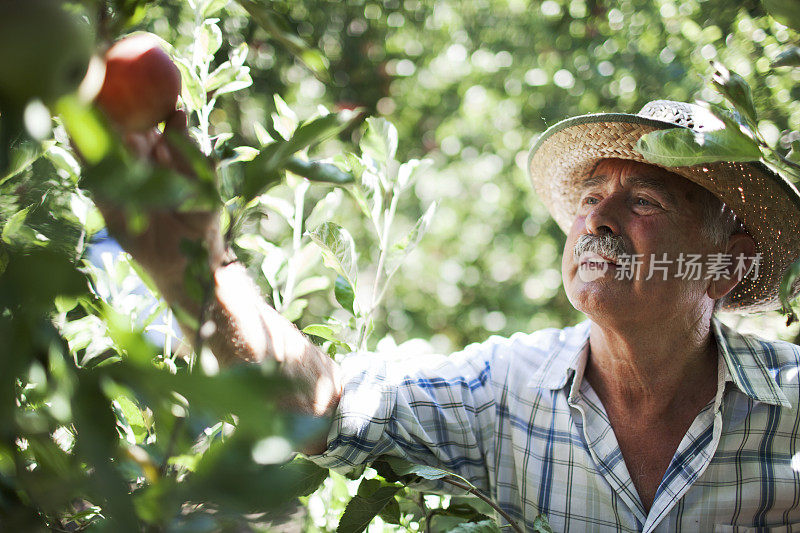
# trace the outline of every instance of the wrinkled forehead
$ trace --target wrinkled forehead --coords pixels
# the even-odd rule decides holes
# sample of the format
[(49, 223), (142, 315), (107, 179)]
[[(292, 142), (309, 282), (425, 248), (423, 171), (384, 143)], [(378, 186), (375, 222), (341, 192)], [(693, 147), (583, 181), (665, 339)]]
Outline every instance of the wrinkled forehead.
[(630, 160), (618, 159), (602, 159), (597, 162), (592, 170), (584, 180), (577, 184), (577, 188), (582, 192), (588, 189), (599, 187), (613, 180), (620, 180), (625, 186), (642, 188), (657, 192), (674, 202), (679, 203), (683, 201), (703, 205), (711, 202), (718, 201), (710, 191), (679, 175), (657, 166)]

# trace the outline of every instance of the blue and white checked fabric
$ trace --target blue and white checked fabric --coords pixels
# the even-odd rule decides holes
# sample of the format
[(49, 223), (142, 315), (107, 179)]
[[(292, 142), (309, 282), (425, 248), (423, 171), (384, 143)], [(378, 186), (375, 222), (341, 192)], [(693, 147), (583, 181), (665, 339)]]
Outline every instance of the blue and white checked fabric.
[(352, 355), (344, 362), (345, 390), (329, 436), (327, 451), (311, 458), (321, 465), (342, 472), (386, 454), (449, 470), (466, 478), (487, 493), (518, 522), (530, 528), (536, 515), (544, 513), (555, 531), (751, 531), (800, 531), (800, 506), (800, 468), (798, 403), (800, 347), (739, 334), (715, 321), (713, 327), (720, 354), (717, 396), (696, 417), (666, 472), (649, 513), (642, 506), (601, 403), (583, 375), (588, 353), (589, 322), (570, 328), (515, 335), (507, 339), (495, 337), (452, 355), (388, 361), (376, 355)]

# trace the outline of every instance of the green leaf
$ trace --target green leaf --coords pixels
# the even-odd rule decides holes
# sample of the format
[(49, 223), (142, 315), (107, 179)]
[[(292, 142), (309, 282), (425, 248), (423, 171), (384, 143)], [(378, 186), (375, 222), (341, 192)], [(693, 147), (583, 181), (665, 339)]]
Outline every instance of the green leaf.
[(11, 244), (16, 244), (21, 246), (30, 245), (44, 245), (45, 243), (37, 240), (36, 236), (37, 232), (29, 226), (24, 225), (30, 210), (33, 206), (31, 205), (17, 212), (8, 219), (3, 227), (1, 236), (4, 243)]
[(356, 117), (352, 112), (346, 111), (338, 113), (334, 113), (314, 118), (303, 123), (297, 128), (288, 143), (287, 149), (287, 156), (299, 151), (313, 144), (319, 143), (337, 134), (350, 125)]
[(343, 192), (341, 188), (333, 188), (324, 198), (317, 202), (313, 209), (306, 219), (305, 223), (306, 227), (316, 227), (321, 224), (330, 220), (340, 207), (343, 196)]
[(291, 161), (293, 154), (334, 135), (346, 127), (352, 117), (348, 112), (328, 115), (311, 120), (299, 126), (289, 140), (275, 142), (264, 147), (256, 158), (244, 164), (244, 180), (241, 193), (247, 202), (281, 179), (283, 170), (289, 166), (302, 173), (305, 169), (316, 177), (330, 181), (346, 182), (346, 177), (330, 168), (317, 164), (299, 163)]
[(355, 293), (353, 287), (343, 276), (339, 275), (335, 280), (334, 289), (335, 298), (340, 305), (346, 310), (356, 316), (356, 313), (354, 304), (355, 300)]
[(274, 161), (275, 155), (279, 150), (281, 142), (277, 142), (267, 146), (252, 160), (243, 164), (243, 180), (239, 194), (240, 194), (245, 202), (247, 202), (259, 195), (272, 186), (280, 182), (282, 177), (281, 168), (281, 162)]
[(333, 330), (334, 329), (329, 326), (321, 324), (312, 324), (302, 329), (302, 332), (308, 335), (313, 335), (322, 338), (326, 340), (337, 340)]
[(437, 480), (453, 474), (444, 470), (434, 467), (423, 465), (418, 465), (399, 458), (387, 456), (379, 458), (381, 461), (387, 463), (391, 468), (394, 473), (398, 476), (402, 476), (413, 475), (421, 477), (427, 480)]
[(308, 304), (308, 301), (305, 299), (295, 299), (290, 302), (289, 305), (281, 310), (281, 315), (289, 321), (294, 322), (298, 320), (301, 316)]
[(413, 159), (400, 165), (397, 177), (397, 187), (402, 191), (413, 185), (419, 175), (425, 172), (433, 164), (433, 160), (427, 159), (419, 160)]
[(292, 497), (296, 497), (307, 496), (314, 492), (329, 476), (329, 471), (317, 465), (311, 461), (303, 457), (298, 455), (290, 462), (281, 466), (281, 471), (291, 482), (285, 486), (286, 493)]
[(259, 204), (264, 207), (278, 214), (279, 215), (290, 224), (292, 224), (294, 217), (294, 206), (288, 201), (282, 198), (268, 194), (263, 194), (259, 196)]
[(181, 96), (190, 111), (200, 111), (206, 104), (206, 93), (201, 80), (189, 62), (182, 58), (175, 57), (174, 61), (181, 74), (182, 83)]
[(254, 83), (250, 74), (249, 67), (241, 67), (237, 72), (235, 79), (229, 82), (220, 85), (214, 92), (214, 96), (217, 97), (221, 95), (238, 91), (250, 87)]
[(208, 18), (212, 17), (217, 14), (218, 11), (227, 6), (229, 0), (206, 0), (202, 10), (203, 17)]
[(715, 70), (712, 79), (712, 83), (719, 92), (729, 100), (738, 111), (748, 120), (750, 124), (756, 124), (757, 120), (757, 115), (753, 101), (750, 87), (744, 79), (734, 72), (729, 71), (724, 65), (718, 62), (712, 62), (712, 66)]
[(346, 352), (351, 352), (352, 350), (349, 345), (341, 340), (341, 327), (334, 327), (324, 324), (312, 324), (302, 329), (303, 333), (323, 339), (323, 340), (331, 342), (331, 347), (340, 348)]
[(80, 176), (81, 170), (80, 164), (72, 154), (60, 146), (52, 145), (44, 154), (56, 169), (62, 170), (69, 174), (72, 179), (75, 180)]
[(536, 533), (554, 533), (545, 515), (539, 514), (534, 520), (533, 527), (533, 531)]
[(401, 512), (399, 503), (396, 498), (392, 498), (387, 504), (381, 511), (379, 515), (383, 521), (389, 524), (400, 525)]
[(131, 399), (124, 395), (120, 394), (114, 398), (131, 429), (136, 439), (137, 443), (141, 444), (144, 440), (148, 433), (148, 425), (145, 421), (141, 410)]
[(231, 58), (220, 65), (207, 77), (205, 89), (209, 92), (214, 92), (216, 97), (223, 94), (240, 90), (249, 86), (252, 84), (252, 80), (249, 67), (244, 65), (249, 50), (246, 43), (242, 43), (228, 55)]
[(278, 133), (286, 140), (290, 139), (299, 124), (299, 120), (297, 116), (280, 95), (276, 94), (273, 97), (276, 113), (272, 115), (273, 122), (273, 126)]
[(91, 164), (97, 164), (103, 159), (112, 147), (112, 139), (99, 112), (94, 107), (83, 104), (75, 96), (69, 96), (58, 99), (55, 109), (76, 148), (85, 160)]
[(181, 483), (181, 494), (186, 500), (220, 507), (226, 511), (262, 512), (283, 507), (299, 496), (312, 492), (327, 475), (327, 471), (310, 463), (304, 459), (286, 464), (256, 464), (252, 457), (253, 449), (252, 442), (240, 437), (238, 428), (235, 436), (229, 437), (206, 453), (198, 463), (194, 474)]
[(391, 246), (386, 261), (386, 267), (387, 277), (391, 278), (401, 265), (403, 261), (407, 256), (419, 243), (429, 227), (437, 206), (436, 202), (433, 202), (422, 216), (418, 220), (410, 231), (401, 239)]
[(255, 136), (259, 143), (262, 148), (267, 145), (275, 142), (275, 140), (262, 124), (259, 122), (254, 122), (253, 125)]
[(795, 0), (764, 0), (764, 7), (778, 22), (795, 30), (800, 30), (800, 4)]
[(321, 51), (311, 48), (309, 48), (300, 53), (299, 57), (304, 64), (313, 72), (324, 79), (327, 75), (327, 70), (329, 66), (328, 61)]
[(493, 507), (483, 500), (473, 495), (465, 495), (463, 496), (453, 496), (448, 507), (448, 513), (467, 517), (476, 522), (474, 518), (484, 515), (481, 519), (491, 516), (496, 511)]
[(246, 146), (233, 147), (233, 151), (236, 155), (233, 157), (225, 160), (225, 164), (227, 165), (242, 161), (251, 161), (257, 157), (260, 152), (258, 149), (252, 147)]
[(800, 164), (800, 140), (796, 140), (792, 142), (790, 151), (787, 153), (786, 158), (796, 163)]
[(21, 172), (30, 167), (43, 153), (43, 149), (52, 144), (51, 142), (40, 143), (28, 140), (23, 140), (12, 147), (10, 156), (9, 167), (3, 176), (0, 168), (0, 184), (17, 175)]
[(297, 283), (294, 290), (294, 296), (297, 297), (305, 296), (313, 292), (321, 291), (327, 289), (330, 285), (330, 279), (325, 276), (311, 276), (313, 277), (306, 278)]
[(108, 399), (102, 391), (97, 374), (83, 371), (80, 375), (80, 383), (75, 392), (72, 405), (76, 435), (75, 453), (84, 458), (87, 466), (93, 470), (92, 481), (94, 496), (105, 499), (104, 514), (109, 517), (109, 527), (116, 531), (138, 531), (136, 516), (132, 501), (128, 496), (128, 486), (120, 471), (116, 468), (112, 459), (118, 440), (115, 428), (115, 418), (110, 408)]
[(55, 295), (61, 295), (72, 297), (79, 297), (88, 293), (89, 288), (87, 277), (74, 266), (67, 257), (48, 247), (44, 248), (27, 250), (23, 253), (12, 252), (8, 253), (8, 261), (5, 269), (0, 275), (0, 308), (7, 306), (11, 307), (22, 306), (21, 310), (32, 315), (37, 315), (52, 308)]
[(787, 314), (787, 326), (798, 320), (797, 316), (792, 306), (791, 301), (793, 298), (793, 288), (800, 278), (800, 261), (797, 261), (791, 265), (782, 278), (779, 288), (779, 297), (782, 307), (782, 313)]
[(355, 186), (350, 189), (351, 193), (361, 209), (370, 220), (377, 225), (377, 221), (380, 220), (383, 209), (384, 197), (383, 190), (379, 176), (372, 171), (365, 169), (361, 174), (359, 182)]
[(293, 157), (288, 160), (286, 164), (286, 168), (296, 174), (313, 181), (330, 183), (338, 185), (342, 185), (351, 183), (355, 180), (352, 175), (340, 169), (333, 164), (317, 161), (305, 161), (301, 159)]
[(395, 126), (383, 118), (377, 118), (371, 117), (366, 120), (368, 126), (365, 134), (360, 143), (360, 147), (363, 153), (367, 155), (379, 163), (385, 163), (395, 158), (398, 142), (398, 134)]
[(324, 263), (346, 279), (352, 287), (357, 287), (357, 270), (355, 246), (352, 236), (343, 227), (331, 222), (325, 222), (309, 233), (310, 238), (320, 247), (323, 255)]
[(656, 131), (643, 135), (637, 143), (636, 150), (644, 156), (647, 161), (655, 164), (675, 167), (722, 161), (757, 161), (761, 155), (758, 144), (739, 130), (728, 126), (723, 129), (698, 133), (682, 128)]
[(337, 533), (359, 533), (365, 530), (369, 524), (393, 499), (402, 486), (382, 483), (376, 479), (365, 479), (360, 484), (357, 495), (351, 499), (347, 505), (337, 528)]
[(202, 25), (195, 31), (195, 39), (193, 46), (206, 61), (210, 61), (222, 45), (223, 41), (222, 33), (215, 19), (204, 20)]
[(785, 50), (779, 54), (771, 61), (770, 66), (774, 68), (789, 66), (795, 67), (800, 66), (800, 48), (796, 47), (792, 47), (786, 50)]
[(465, 522), (449, 530), (449, 533), (500, 533), (502, 531), (494, 520), (489, 519), (478, 522)]

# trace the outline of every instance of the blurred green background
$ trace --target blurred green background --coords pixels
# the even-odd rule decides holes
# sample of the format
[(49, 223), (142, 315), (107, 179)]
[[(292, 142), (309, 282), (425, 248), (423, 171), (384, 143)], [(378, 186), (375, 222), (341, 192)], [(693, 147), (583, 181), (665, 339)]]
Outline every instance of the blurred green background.
[[(286, 160), (274, 169), (274, 185), (243, 208), (244, 176), (263, 177), (255, 154), (289, 138), (297, 124), (325, 110), (362, 110), (362, 116), (319, 144), (325, 129), (291, 153), (336, 162), (373, 144), (360, 121), (371, 114), (397, 126), (397, 159), (376, 173), (386, 178), (391, 166), (414, 158), (432, 161), (399, 200), (387, 244), (403, 238), (434, 201), (438, 206), (426, 234), (395, 275), (375, 316), (369, 349), (387, 350), (412, 339), (396, 353), (433, 350), (447, 353), (492, 335), (571, 325), (584, 318), (569, 305), (561, 286), (560, 259), (565, 238), (532, 190), (525, 171), (528, 148), (544, 129), (569, 116), (608, 111), (634, 113), (653, 98), (724, 103), (711, 82), (715, 60), (743, 77), (752, 86), (759, 135), (769, 147), (785, 155), (800, 138), (800, 38), (800, 12), (794, 0), (688, 1), (359, 0), (72, 0), (64, 3), (97, 31), (97, 48), (130, 31), (146, 30), (161, 37), (181, 66), (192, 132), (203, 151), (219, 158), (220, 194), (229, 216), (241, 208), (234, 234), (236, 251), (262, 290), (298, 326), (350, 325), (324, 339), (331, 354), (355, 347), (352, 316), (332, 289), (336, 275), (322, 265), (320, 250), (307, 234), (325, 222), (334, 222), (352, 234), (358, 262), (357, 300), (369, 301), (381, 254), (373, 226), (351, 194), (362, 182), (342, 188), (285, 174)], [(148, 527), (155, 531), (270, 530), (265, 517), (252, 513), (273, 510), (288, 496), (303, 495), (298, 508), (303, 531), (333, 531), (357, 484), (301, 460), (284, 470), (285, 455), (314, 428), (278, 405), (288, 386), (269, 364), (220, 369), (207, 350), (195, 355), (175, 337), (175, 321), (137, 265), (122, 255), (115, 257), (92, 199), (104, 194), (126, 207), (166, 202), (175, 178), (125, 159), (101, 126), (89, 133), (111, 145), (103, 164), (80, 164), (64, 127), (64, 113), (55, 118), (39, 103), (36, 119), (44, 128), (40, 141), (5, 145), (20, 165), (0, 180), (0, 337), (4, 342), (0, 368), (0, 524), (45, 524), (49, 527)], [(373, 525), (419, 530), (426, 513), (420, 494), (394, 485), (399, 496)], [(776, 312), (752, 317), (724, 316), (725, 321), (770, 338), (797, 339), (798, 327)], [(0, 133), (7, 135), (11, 114), (0, 104)], [(387, 123), (373, 119), (378, 139), (392, 137)], [(367, 469), (367, 487), (381, 477)]]
[[(414, 337), (428, 338), (442, 352), (497, 334), (571, 324), (580, 319), (561, 291), (560, 256), (564, 238), (530, 188), (524, 169), (528, 147), (539, 133), (559, 120), (577, 114), (611, 111), (636, 113), (647, 101), (658, 98), (719, 103), (723, 100), (709, 85), (711, 60), (718, 60), (750, 82), (760, 117), (759, 128), (768, 141), (787, 150), (800, 125), (799, 70), (770, 68), (770, 60), (796, 40), (797, 34), (767, 15), (761, 2), (694, 1), (544, 1), (498, 0), (448, 1), (387, 0), (383, 1), (299, 1), (271, 3), (283, 21), (329, 60), (330, 78), (321, 80), (231, 3), (222, 24), (226, 43), (250, 42), (251, 88), (221, 102), (210, 118), (216, 131), (231, 131), (245, 143), (254, 144), (253, 124), (272, 111), (271, 93), (279, 93), (300, 116), (311, 114), (319, 103), (333, 109), (360, 106), (395, 123), (399, 131), (399, 159), (428, 157), (436, 163), (416, 184), (418, 200), (400, 207), (399, 224), (408, 226), (421, 214), (419, 206), (438, 199), (440, 205), (428, 234), (395, 279), (384, 319), (375, 325), (399, 341)], [(167, 7), (149, 11), (153, 29), (178, 44), (184, 38), (178, 16)], [(352, 231), (358, 243), (367, 243), (355, 207), (341, 206), (335, 220)], [(772, 336), (793, 337), (779, 316), (749, 322), (753, 328)], [(326, 143), (320, 156), (336, 154), (336, 143)], [(365, 244), (358, 247), (362, 257), (375, 248)], [(282, 231), (278, 223), (268, 231)]]

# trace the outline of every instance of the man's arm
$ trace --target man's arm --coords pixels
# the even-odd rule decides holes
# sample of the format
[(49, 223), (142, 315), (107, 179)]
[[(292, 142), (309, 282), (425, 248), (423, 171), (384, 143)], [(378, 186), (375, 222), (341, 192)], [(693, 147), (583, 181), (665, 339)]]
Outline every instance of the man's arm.
[[(260, 291), (241, 264), (232, 260), (232, 252), (226, 250), (219, 226), (218, 213), (204, 212), (181, 213), (161, 211), (149, 213), (147, 229), (137, 234), (129, 230), (125, 214), (117, 207), (98, 203), (110, 232), (120, 243), (148, 272), (169, 304), (196, 318), (201, 315), (201, 303), (187, 293), (184, 281), (187, 258), (179, 251), (183, 239), (204, 243), (208, 251), (209, 268), (213, 281), (201, 330), (206, 344), (210, 347), (221, 364), (226, 365), (241, 361), (260, 362), (271, 359), (277, 361), (283, 373), (298, 384), (297, 394), (286, 400), (286, 406), (298, 412), (321, 417), (331, 415), (338, 405), (340, 390), (337, 365), (314, 345), (292, 324), (266, 303)], [(191, 167), (169, 146), (165, 135), (153, 131), (146, 134), (130, 134), (125, 142), (139, 156), (191, 176)], [(165, 127), (170, 131), (186, 133), (186, 116), (178, 111)], [(321, 453), (327, 444), (322, 437), (319, 442), (311, 443), (304, 452)], [(198, 335), (193, 326), (182, 322), (181, 329), (192, 343)]]

